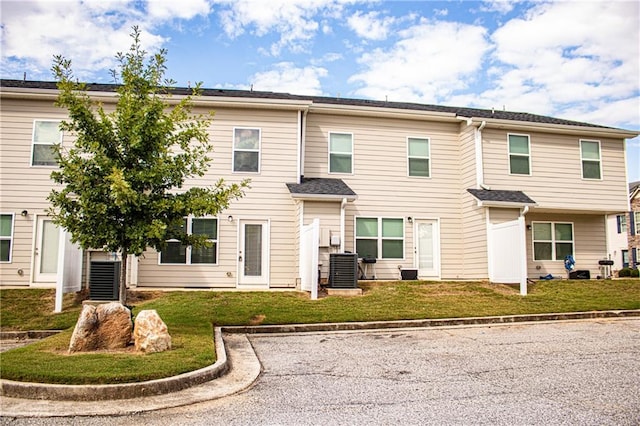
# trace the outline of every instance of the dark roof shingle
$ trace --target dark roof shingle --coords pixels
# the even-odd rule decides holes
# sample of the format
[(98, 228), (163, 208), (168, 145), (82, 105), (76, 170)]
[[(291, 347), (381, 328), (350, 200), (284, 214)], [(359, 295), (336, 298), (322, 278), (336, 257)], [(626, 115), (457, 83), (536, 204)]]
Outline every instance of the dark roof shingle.
[(329, 195), (349, 197), (355, 197), (357, 194), (345, 183), (341, 179), (329, 178), (302, 178), (301, 184), (289, 183), (286, 184), (291, 194), (302, 195)]
[[(546, 124), (576, 126), (620, 130), (611, 127), (521, 112), (517, 112), (460, 107), (400, 102), (394, 102), (334, 97), (327, 97), (296, 95), (285, 93), (239, 90), (217, 89), (202, 89), (202, 96), (291, 100), (292, 101), (309, 101), (314, 103), (398, 109), (449, 113), (457, 116), (505, 120)], [(22, 80), (0, 79), (0, 87), (44, 89), (55, 90), (57, 87), (55, 82)], [(87, 83), (87, 89), (91, 91), (114, 92), (119, 88), (117, 84), (94, 83)], [(177, 95), (184, 95), (191, 94), (192, 89), (183, 87), (175, 87), (170, 92)]]
[(474, 197), (481, 201), (503, 202), (507, 203), (530, 204), (535, 204), (537, 203), (521, 191), (505, 190), (495, 190), (473, 189), (467, 189)]

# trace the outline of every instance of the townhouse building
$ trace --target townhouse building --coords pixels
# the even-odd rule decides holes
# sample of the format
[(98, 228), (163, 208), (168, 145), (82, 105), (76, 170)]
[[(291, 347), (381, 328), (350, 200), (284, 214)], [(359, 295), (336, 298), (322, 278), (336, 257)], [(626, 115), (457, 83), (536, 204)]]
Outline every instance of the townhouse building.
[[(601, 272), (598, 262), (612, 254), (607, 235), (607, 219), (629, 210), (625, 165), (625, 139), (639, 135), (627, 130), (524, 113), (406, 103), (294, 95), (281, 93), (206, 89), (196, 101), (196, 112), (216, 111), (209, 132), (214, 148), (210, 168), (202, 178), (189, 180), (188, 186), (209, 185), (222, 178), (231, 183), (251, 178), (251, 189), (217, 217), (184, 218), (188, 233), (206, 229), (213, 246), (206, 251), (194, 250), (172, 240), (162, 254), (150, 249), (141, 257), (129, 259), (129, 287), (245, 289), (307, 289), (330, 274), (331, 253), (352, 253), (376, 263), (363, 277), (384, 280), (400, 279), (403, 270), (414, 270), (420, 280), (487, 280), (514, 284), (548, 275), (566, 277), (564, 259), (571, 254), (578, 269), (590, 271), (593, 278)], [(57, 166), (50, 149), (52, 143), (73, 144), (73, 136), (62, 133), (57, 126), (67, 113), (53, 104), (58, 93), (54, 82), (2, 80), (0, 86), (1, 115), (0, 174), (0, 280), (2, 286), (53, 287), (62, 280), (68, 289), (86, 285), (91, 260), (117, 258), (117, 253), (78, 249), (47, 215), (47, 196), (54, 184), (48, 176)], [(89, 94), (108, 108), (116, 103), (115, 85), (90, 84)], [(187, 88), (176, 88), (173, 97), (177, 99), (189, 93)]]

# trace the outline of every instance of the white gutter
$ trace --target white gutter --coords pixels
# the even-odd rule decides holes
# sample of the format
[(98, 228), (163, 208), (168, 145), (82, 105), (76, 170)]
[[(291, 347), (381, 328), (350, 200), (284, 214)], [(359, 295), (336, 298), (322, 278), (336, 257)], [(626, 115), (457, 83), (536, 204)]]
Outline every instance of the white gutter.
[(345, 211), (347, 202), (347, 198), (343, 198), (341, 203), (340, 212), (340, 253), (344, 253), (344, 249), (345, 245), (344, 241), (345, 239)]
[(305, 163), (306, 141), (306, 126), (307, 120), (308, 108), (301, 111), (301, 118), (298, 119), (301, 120), (300, 127), (300, 136), (301, 140), (298, 147), (299, 150), (298, 155), (299, 162), (298, 175), (297, 181), (299, 185), (301, 182), (301, 178), (305, 173)]
[(529, 210), (529, 206), (525, 205), (522, 209), (518, 218), (520, 235), (522, 236), (522, 242), (521, 251), (524, 255), (520, 259), (521, 276), (520, 277), (520, 296), (527, 296), (527, 259), (526, 250), (527, 246), (526, 241), (526, 229), (525, 216)]
[(486, 125), (486, 121), (482, 121), (479, 127), (474, 130), (475, 146), (476, 168), (476, 182), (477, 188), (482, 188), (484, 184), (483, 163), (483, 157), (482, 134), (482, 130)]

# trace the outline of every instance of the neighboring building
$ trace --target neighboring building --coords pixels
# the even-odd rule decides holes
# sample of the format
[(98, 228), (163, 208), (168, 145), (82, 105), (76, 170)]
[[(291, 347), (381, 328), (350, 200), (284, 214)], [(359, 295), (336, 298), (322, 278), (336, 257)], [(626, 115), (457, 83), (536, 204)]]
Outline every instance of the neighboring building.
[(632, 268), (640, 268), (640, 181), (629, 183), (629, 199), (630, 209), (627, 221), (629, 225), (627, 228), (628, 234), (628, 245), (627, 258), (628, 266)]
[[(362, 257), (375, 259), (375, 278), (389, 280), (400, 278), (402, 269), (416, 269), (420, 279), (447, 280), (488, 279), (492, 281), (520, 283), (546, 275), (565, 276), (564, 256), (573, 255), (577, 269), (589, 270), (593, 278), (600, 273), (598, 261), (608, 257), (606, 218), (628, 210), (624, 139), (637, 136), (637, 132), (523, 113), (402, 103), (290, 95), (279, 93), (206, 89), (196, 103), (197, 111), (216, 110), (210, 130), (215, 159), (205, 177), (189, 181), (189, 185), (209, 185), (221, 177), (232, 183), (249, 177), (253, 183), (245, 196), (215, 218), (186, 218), (187, 229), (209, 229), (214, 249), (199, 252), (174, 242), (161, 254), (149, 249), (140, 259), (131, 259), (129, 285), (141, 287), (247, 289), (308, 288), (316, 282), (319, 263), (322, 279), (330, 273), (330, 253), (356, 252)], [(52, 105), (58, 94), (52, 82), (1, 80), (0, 213), (1, 225), (0, 278), (3, 286), (50, 287), (60, 280), (72, 288), (88, 276), (88, 260), (113, 256), (100, 252), (81, 252), (48, 220), (46, 198), (53, 185), (48, 176), (56, 166), (49, 153), (51, 143), (73, 144), (72, 138), (58, 131), (58, 122), (65, 118), (65, 111)], [(109, 108), (116, 101), (115, 85), (90, 85), (90, 94)], [(188, 89), (175, 89), (174, 99), (188, 93)], [(307, 231), (314, 230), (316, 238), (306, 239)]]

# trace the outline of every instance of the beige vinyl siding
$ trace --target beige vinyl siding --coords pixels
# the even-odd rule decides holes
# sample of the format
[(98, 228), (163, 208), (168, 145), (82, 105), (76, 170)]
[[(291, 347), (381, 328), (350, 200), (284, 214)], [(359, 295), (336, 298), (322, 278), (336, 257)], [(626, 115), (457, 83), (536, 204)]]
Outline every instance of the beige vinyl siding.
[(593, 211), (594, 207), (605, 210), (616, 211), (624, 211), (626, 207), (627, 189), (625, 171), (624, 144), (622, 140), (597, 138), (601, 143), (602, 180), (582, 179), (582, 166), (580, 154), (580, 139), (595, 139), (587, 136), (571, 136), (546, 133), (530, 133), (530, 147), (531, 175), (509, 175), (509, 161), (506, 131), (486, 128), (483, 131), (483, 147), (485, 178), (485, 183), (495, 189), (521, 190), (538, 203), (538, 208), (584, 210)]
[[(376, 276), (380, 279), (398, 279), (398, 265), (407, 268), (414, 266), (412, 226), (406, 219), (440, 219), (442, 278), (455, 278), (459, 276), (459, 258), (462, 248), (459, 188), (460, 189), (458, 124), (389, 118), (384, 120), (366, 117), (319, 114), (311, 112), (307, 117), (307, 130), (305, 164), (305, 177), (340, 177), (357, 193), (358, 199), (346, 207), (346, 220), (345, 250), (354, 251), (354, 231), (355, 217), (405, 218), (405, 235), (404, 259), (383, 260), (379, 258), (376, 266)], [(345, 132), (353, 134), (354, 154), (354, 175), (328, 175), (328, 132)], [(407, 177), (407, 137), (425, 137), (430, 139), (431, 161), (431, 178)]]
[(489, 217), (490, 223), (494, 224), (498, 224), (513, 221), (517, 219), (520, 215), (520, 209), (508, 208), (491, 208), (489, 212)]
[[(270, 221), (270, 287), (294, 288), (298, 276), (296, 235), (292, 230), (298, 227), (296, 208), (285, 183), (297, 181), (297, 111), (279, 111), (232, 109), (217, 109), (210, 133), (214, 148), (211, 167), (204, 177), (185, 183), (185, 189), (196, 185), (213, 185), (220, 177), (229, 183), (237, 183), (246, 178), (251, 179), (251, 188), (247, 189), (244, 197), (231, 203), (230, 208), (220, 213), (219, 222), (218, 265), (159, 265), (157, 252), (150, 250), (140, 259), (138, 282), (138, 287), (182, 287), (235, 288), (238, 278), (238, 228), (240, 219), (262, 219)], [(261, 128), (261, 158), (260, 173), (232, 173), (233, 131), (234, 127)], [(233, 223), (227, 220), (229, 215), (234, 217)]]
[[(46, 199), (54, 185), (50, 178), (50, 174), (54, 167), (40, 166), (31, 167), (32, 141), (34, 120), (63, 120), (66, 116), (62, 110), (54, 106), (52, 102), (45, 102), (2, 98), (2, 105), (0, 135), (0, 213), (14, 213), (14, 230), (11, 263), (0, 263), (0, 286), (30, 286), (32, 271), (32, 258), (36, 215), (44, 215), (49, 205)], [(73, 141), (69, 134), (64, 134), (63, 144), (68, 145)], [(28, 210), (26, 218), (21, 215), (22, 210)]]
[[(540, 214), (528, 213), (526, 217), (526, 224), (530, 226), (532, 222), (550, 222), (573, 223), (573, 227), (575, 270), (589, 270), (592, 278), (596, 278), (600, 273), (598, 261), (606, 258), (607, 254), (605, 231), (606, 223), (605, 216), (595, 215), (573, 215), (551, 214)], [(550, 274), (565, 278), (567, 275), (563, 260), (555, 261), (533, 261), (533, 253), (532, 230), (526, 230), (527, 250), (528, 277), (534, 279)]]
[[(304, 201), (304, 225), (308, 225), (317, 217), (320, 221), (320, 232), (329, 232), (334, 235), (340, 235), (340, 209), (341, 203), (338, 201), (330, 202)], [(330, 253), (339, 252), (339, 247), (319, 247), (319, 263), (322, 263), (321, 270), (322, 278), (327, 278), (329, 273)]]
[(462, 245), (457, 264), (459, 274), (454, 278), (467, 279), (487, 278), (488, 274), (487, 261), (488, 263), (487, 252), (486, 210), (478, 206), (475, 198), (466, 189), (477, 187), (476, 168), (475, 127), (461, 124), (460, 129), (460, 148), (461, 152), (460, 161), (461, 185), (460, 189), (462, 226)]

